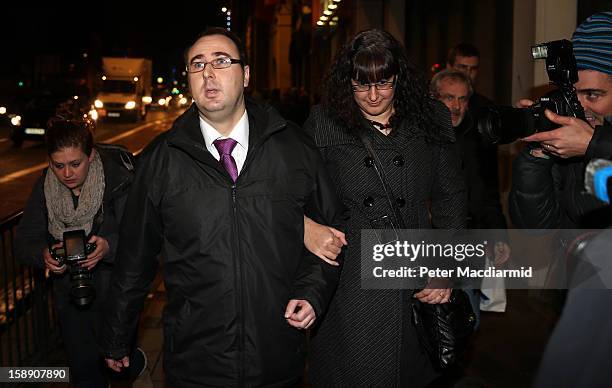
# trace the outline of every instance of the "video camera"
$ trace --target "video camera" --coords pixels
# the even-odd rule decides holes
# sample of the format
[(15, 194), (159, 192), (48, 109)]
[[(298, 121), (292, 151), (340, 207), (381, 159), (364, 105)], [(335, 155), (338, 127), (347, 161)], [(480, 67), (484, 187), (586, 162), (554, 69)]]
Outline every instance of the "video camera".
[(548, 131), (560, 126), (548, 120), (544, 113), (546, 109), (563, 116), (573, 116), (586, 121), (584, 111), (577, 97), (574, 85), (578, 80), (576, 61), (573, 52), (573, 44), (567, 40), (558, 40), (532, 46), (532, 55), (534, 59), (546, 59), (546, 69), (550, 82), (559, 88), (542, 97), (531, 106), (526, 108), (514, 108), (506, 106), (497, 106), (483, 107), (477, 114), (478, 129), (484, 142), (490, 144), (506, 144), (511, 143), (520, 138), (526, 137), (534, 133)]
[(70, 295), (72, 302), (79, 306), (85, 306), (91, 303), (95, 297), (95, 290), (91, 282), (92, 278), (90, 271), (80, 265), (82, 261), (86, 260), (87, 256), (96, 249), (96, 243), (86, 243), (86, 236), (84, 230), (80, 229), (63, 232), (63, 239), (64, 242), (62, 247), (52, 248), (50, 252), (53, 258), (58, 261), (59, 266), (67, 265), (69, 270), (71, 286)]

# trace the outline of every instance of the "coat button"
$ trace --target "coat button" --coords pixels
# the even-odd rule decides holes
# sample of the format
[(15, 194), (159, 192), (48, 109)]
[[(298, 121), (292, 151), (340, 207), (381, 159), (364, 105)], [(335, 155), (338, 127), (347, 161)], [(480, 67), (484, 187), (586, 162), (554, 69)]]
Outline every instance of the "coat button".
[(364, 206), (368, 207), (372, 207), (374, 204), (374, 199), (371, 197), (366, 197), (363, 202)]
[(403, 197), (399, 197), (396, 199), (396, 203), (398, 207), (402, 207), (405, 206), (406, 202), (404, 198)]
[(364, 158), (364, 165), (367, 167), (372, 167), (374, 166), (374, 162), (373, 158), (369, 157)]
[(404, 158), (401, 156), (395, 156), (393, 160), (393, 164), (398, 167), (400, 167), (404, 165)]

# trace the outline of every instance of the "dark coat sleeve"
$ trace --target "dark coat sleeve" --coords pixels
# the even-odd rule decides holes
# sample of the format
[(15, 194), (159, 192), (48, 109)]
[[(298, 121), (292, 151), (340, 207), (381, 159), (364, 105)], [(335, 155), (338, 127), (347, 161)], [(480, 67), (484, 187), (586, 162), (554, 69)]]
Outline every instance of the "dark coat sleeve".
[(126, 173), (122, 171), (125, 181), (118, 190), (113, 193), (109, 197), (105, 204), (104, 218), (97, 235), (105, 238), (109, 244), (109, 252), (103, 259), (104, 262), (109, 263), (114, 263), (119, 242), (119, 232), (126, 204), (132, 177)]
[(606, 122), (604, 125), (596, 127), (594, 131), (593, 136), (587, 148), (585, 155), (587, 161), (597, 158), (612, 160), (612, 125)]
[(16, 230), (15, 245), (15, 255), (17, 260), (23, 264), (32, 266), (38, 268), (44, 268), (43, 250), (48, 248), (47, 213), (43, 187), (44, 181), (44, 175), (37, 180), (37, 181), (26, 204), (21, 221)]
[(562, 210), (560, 204), (558, 189), (560, 182), (554, 160), (536, 157), (530, 154), (531, 147), (527, 146), (517, 155), (513, 165), (512, 187), (509, 198), (509, 209), (512, 222), (518, 228), (544, 229), (557, 228), (561, 226)]
[(432, 140), (432, 148), (435, 156), (433, 162), (433, 178), (431, 192), (431, 223), (434, 228), (447, 229), (458, 229), (465, 228), (467, 219), (466, 194), (466, 186), (461, 172), (459, 159), (455, 144), (455, 138), (450, 118), (450, 113), (444, 105), (436, 101), (434, 105), (436, 122), (440, 132), (437, 140)]
[[(330, 265), (313, 254), (304, 247), (303, 255), (298, 274), (293, 286), (292, 299), (303, 299), (308, 301), (314, 309), (317, 317), (321, 317), (324, 313), (337, 285), (341, 267)], [(336, 194), (335, 189), (319, 153), (311, 139), (307, 137), (308, 151), (308, 157), (315, 179), (315, 187), (305, 207), (305, 213), (308, 217), (321, 224), (338, 226), (343, 223), (343, 207)], [(336, 260), (342, 261), (342, 254)]]
[(481, 150), (482, 151), (480, 160), (481, 170), (481, 176), (484, 183), (484, 192), (479, 224), (488, 229), (507, 229), (507, 224), (503, 212), (500, 199), (498, 172), (498, 162), (497, 147), (482, 147)]
[(152, 156), (150, 152), (145, 154), (134, 177), (134, 182), (131, 187), (121, 225), (119, 242), (112, 275), (108, 302), (105, 308), (105, 318), (99, 336), (99, 344), (105, 357), (120, 359), (129, 353), (131, 342), (145, 298), (158, 268), (157, 257), (161, 249), (162, 228), (156, 200), (151, 193), (159, 193), (161, 189), (157, 185), (155, 166), (160, 163), (161, 156)]

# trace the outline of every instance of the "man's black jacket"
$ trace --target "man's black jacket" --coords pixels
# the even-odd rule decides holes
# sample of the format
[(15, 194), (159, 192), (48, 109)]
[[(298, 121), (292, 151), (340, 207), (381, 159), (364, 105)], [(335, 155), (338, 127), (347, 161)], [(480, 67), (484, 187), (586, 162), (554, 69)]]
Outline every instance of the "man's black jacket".
[(603, 126), (598, 126), (588, 147), (584, 158), (572, 158), (565, 160), (553, 158), (547, 159), (535, 157), (530, 154), (530, 146), (525, 147), (515, 159), (513, 169), (513, 181), (509, 199), (509, 208), (512, 221), (518, 228), (544, 229), (565, 228), (596, 228), (605, 227), (610, 224), (610, 208), (587, 192), (584, 187), (584, 172), (586, 165), (591, 158), (603, 158), (610, 159), (612, 155), (612, 148), (606, 147), (612, 144), (612, 126), (606, 121)]
[(111, 296), (101, 340), (103, 353), (117, 359), (125, 355), (145, 297), (158, 267), (157, 255), (161, 253), (162, 271), (168, 298), (164, 313), (164, 367), (167, 380), (172, 387), (232, 386), (282, 386), (294, 384), (303, 371), (304, 332), (291, 327), (283, 316), (289, 299), (304, 299), (310, 302), (320, 320), (336, 285), (339, 271), (303, 249), (303, 216), (305, 212), (317, 221), (332, 225), (341, 209), (319, 154), (311, 139), (299, 128), (281, 118), (273, 109), (248, 101), (247, 108), (250, 129), (248, 155), (235, 184), (219, 162), (207, 151), (199, 124), (198, 111), (194, 105), (175, 121), (173, 128), (153, 141), (143, 152), (128, 201), (111, 286)]

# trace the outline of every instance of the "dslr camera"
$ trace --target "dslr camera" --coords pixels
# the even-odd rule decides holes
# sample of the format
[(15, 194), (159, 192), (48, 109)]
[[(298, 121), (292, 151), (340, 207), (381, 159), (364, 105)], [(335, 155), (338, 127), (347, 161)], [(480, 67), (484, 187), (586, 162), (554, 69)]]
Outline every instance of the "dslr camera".
[(572, 42), (565, 40), (558, 40), (532, 46), (532, 58), (537, 59), (545, 59), (547, 72), (550, 83), (555, 85), (558, 89), (554, 90), (537, 100), (532, 106), (525, 108), (514, 108), (506, 106), (491, 106), (482, 108), (477, 114), (478, 129), (484, 142), (488, 144), (506, 144), (511, 143), (520, 138), (526, 137), (534, 133), (547, 131), (560, 127), (547, 119), (544, 113), (546, 109), (563, 116), (573, 116), (586, 121), (584, 111), (578, 99), (574, 85), (578, 80), (578, 75)]
[(96, 243), (86, 243), (86, 236), (84, 230), (80, 229), (63, 232), (63, 247), (52, 248), (50, 251), (52, 257), (59, 262), (59, 266), (66, 264), (68, 267), (71, 285), (70, 294), (72, 302), (79, 306), (85, 306), (90, 304), (95, 297), (95, 290), (92, 283), (92, 276), (90, 271), (79, 264), (86, 259), (88, 255), (96, 249)]

